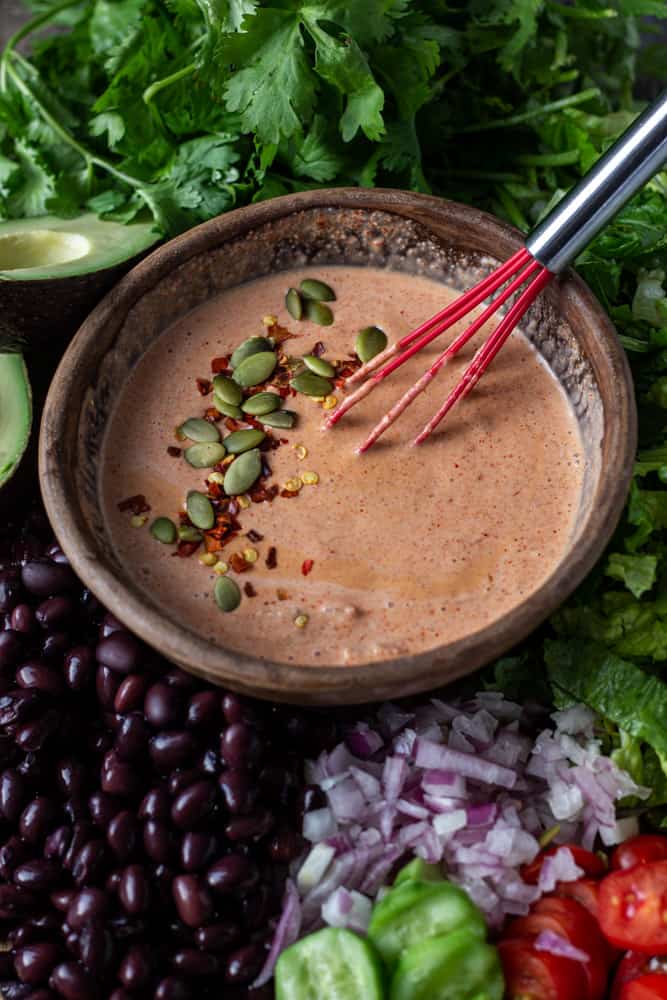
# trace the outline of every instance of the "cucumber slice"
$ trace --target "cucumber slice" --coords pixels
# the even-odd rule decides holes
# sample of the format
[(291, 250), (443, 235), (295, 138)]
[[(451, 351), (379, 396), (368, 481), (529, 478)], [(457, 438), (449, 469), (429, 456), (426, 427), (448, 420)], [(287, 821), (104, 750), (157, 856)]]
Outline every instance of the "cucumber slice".
[(391, 983), (388, 1000), (502, 1000), (504, 993), (504, 978), (496, 948), (480, 940), (468, 930), (462, 930), (441, 937), (437, 937), (415, 944), (402, 954)]
[(304, 938), (283, 952), (277, 963), (275, 977), (276, 1000), (383, 1000), (385, 994), (382, 979), (381, 962), (370, 943), (346, 929), (326, 928)]

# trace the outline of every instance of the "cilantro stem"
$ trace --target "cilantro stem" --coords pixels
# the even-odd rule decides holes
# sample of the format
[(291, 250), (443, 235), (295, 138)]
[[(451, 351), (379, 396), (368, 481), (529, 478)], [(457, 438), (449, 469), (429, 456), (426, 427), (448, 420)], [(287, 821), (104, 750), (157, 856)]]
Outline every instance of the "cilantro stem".
[(65, 9), (80, 4), (82, 0), (61, 0), (61, 2), (29, 21), (10, 37), (6, 44), (0, 60), (0, 91), (6, 91), (7, 68), (9, 60), (18, 44), (29, 35), (50, 21)]
[(467, 126), (460, 130), (461, 135), (509, 127), (526, 122), (546, 114), (585, 103), (594, 98), (600, 96), (601, 92), (598, 87), (592, 87), (574, 95), (541, 105), (535, 108), (506, 118)]
[(150, 105), (159, 92), (167, 88), (182, 79), (192, 74), (197, 69), (197, 64), (193, 62), (179, 70), (161, 79), (154, 82), (145, 89), (142, 96), (143, 101), (146, 105)]

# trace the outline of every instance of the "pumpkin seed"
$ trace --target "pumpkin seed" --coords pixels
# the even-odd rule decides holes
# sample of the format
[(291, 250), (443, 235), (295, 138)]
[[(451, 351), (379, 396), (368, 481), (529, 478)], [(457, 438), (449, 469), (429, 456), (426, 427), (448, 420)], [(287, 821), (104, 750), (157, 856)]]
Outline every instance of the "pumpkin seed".
[(188, 542), (197, 542), (202, 540), (202, 535), (200, 531), (191, 525), (181, 525), (178, 529), (178, 535), (179, 541)]
[(225, 457), (226, 451), (224, 444), (216, 442), (206, 442), (193, 445), (184, 451), (184, 457), (191, 466), (198, 469), (211, 468), (218, 464)]
[(229, 404), (225, 402), (218, 396), (214, 394), (214, 404), (213, 404), (218, 411), (226, 416), (239, 420), (243, 418), (243, 413), (240, 407), (235, 405)]
[(239, 406), (243, 398), (242, 388), (230, 377), (223, 375), (216, 375), (213, 380), (213, 386), (214, 392), (220, 400), (230, 405)]
[(335, 375), (335, 368), (327, 361), (314, 355), (308, 355), (301, 358), (308, 369), (318, 375), (328, 378), (333, 378)]
[(209, 530), (215, 525), (215, 514), (214, 509), (209, 499), (203, 493), (196, 491), (191, 491), (187, 494), (186, 503), (186, 509), (191, 522), (194, 526), (203, 530)]
[(246, 340), (241, 344), (236, 349), (231, 356), (230, 361), (231, 368), (235, 369), (245, 360), (249, 357), (254, 354), (271, 350), (272, 346), (271, 342), (265, 337), (259, 336), (255, 336)]
[(303, 313), (303, 302), (300, 293), (296, 288), (290, 287), (285, 297), (285, 304), (290, 316), (296, 320), (301, 320)]
[(186, 438), (198, 443), (209, 442), (216, 442), (220, 441), (220, 433), (217, 427), (213, 424), (201, 418), (190, 418), (180, 425), (178, 431)]
[(278, 394), (270, 392), (260, 392), (248, 398), (242, 405), (242, 410), (246, 413), (259, 416), (272, 412), (279, 408), (282, 403), (282, 399)]
[(324, 326), (331, 325), (334, 321), (334, 317), (331, 309), (323, 303), (312, 300), (307, 300), (305, 304), (305, 318), (314, 323)]
[(263, 441), (266, 436), (264, 432), (258, 429), (253, 428), (251, 429), (245, 429), (233, 432), (226, 437), (224, 442), (227, 453), (237, 455), (257, 447)]
[(214, 586), (214, 599), (219, 609), (224, 612), (231, 612), (238, 608), (241, 601), (241, 593), (239, 587), (233, 579), (227, 576), (218, 576)]
[(261, 351), (250, 356), (240, 363), (233, 373), (234, 381), (245, 388), (249, 388), (266, 381), (275, 369), (277, 362), (277, 354), (272, 351)]
[(388, 342), (386, 334), (379, 328), (375, 326), (370, 326), (359, 331), (355, 343), (355, 351), (362, 363), (366, 363), (386, 348)]
[(298, 392), (311, 396), (324, 397), (331, 393), (332, 385), (326, 378), (309, 371), (303, 371), (290, 381), (290, 386)]
[(260, 451), (256, 448), (239, 455), (229, 466), (225, 475), (224, 488), (227, 495), (234, 496), (244, 493), (251, 487), (260, 476), (262, 469), (262, 463)]
[(176, 525), (167, 517), (158, 517), (152, 523), (150, 527), (150, 533), (155, 539), (163, 544), (172, 544), (176, 541), (177, 535)]
[(300, 285), (300, 290), (303, 296), (310, 300), (320, 302), (336, 300), (336, 296), (332, 288), (322, 281), (315, 279), (304, 279)]
[(269, 414), (264, 415), (260, 417), (261, 423), (272, 428), (286, 429), (290, 429), (295, 425), (297, 415), (294, 411), (286, 410), (276, 410)]

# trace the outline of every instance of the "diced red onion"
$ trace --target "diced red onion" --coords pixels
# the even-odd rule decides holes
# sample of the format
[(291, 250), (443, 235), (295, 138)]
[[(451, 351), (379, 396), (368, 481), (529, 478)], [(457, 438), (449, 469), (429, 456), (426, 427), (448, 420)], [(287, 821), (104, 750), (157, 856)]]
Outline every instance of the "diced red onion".
[(496, 785), (505, 788), (512, 788), (516, 781), (516, 773), (509, 769), (484, 760), (480, 757), (471, 755), (418, 738), (416, 745), (415, 764), (420, 767), (452, 770), (466, 777), (485, 784)]
[(346, 740), (347, 745), (350, 750), (356, 757), (364, 759), (373, 756), (383, 745), (383, 739), (377, 732), (373, 730), (365, 723), (359, 723), (354, 729), (348, 732)]
[(301, 926), (301, 906), (298, 891), (292, 880), (288, 879), (285, 886), (280, 919), (276, 927), (271, 945), (262, 969), (252, 984), (253, 988), (259, 988), (272, 978), (276, 962), (281, 952), (292, 944), (298, 939)]
[(303, 835), (306, 840), (315, 843), (335, 835), (338, 829), (336, 821), (332, 811), (328, 808), (322, 808), (304, 814), (303, 829)]
[(565, 938), (553, 931), (549, 930), (544, 930), (539, 933), (534, 941), (533, 946), (536, 950), (548, 952), (554, 955), (580, 962), (590, 962), (590, 956), (584, 951), (575, 947)]
[(584, 871), (576, 864), (571, 851), (566, 847), (561, 847), (554, 854), (546, 856), (542, 864), (538, 881), (538, 887), (541, 893), (546, 893), (554, 890), (558, 882), (564, 882), (575, 881), (584, 875)]

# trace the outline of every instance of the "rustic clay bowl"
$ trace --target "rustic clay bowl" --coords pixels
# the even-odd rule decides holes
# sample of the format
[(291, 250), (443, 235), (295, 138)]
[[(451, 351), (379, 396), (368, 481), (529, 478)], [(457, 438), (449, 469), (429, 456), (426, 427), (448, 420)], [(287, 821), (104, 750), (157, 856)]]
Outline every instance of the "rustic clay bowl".
[(631, 380), (623, 351), (605, 313), (582, 281), (570, 273), (550, 287), (530, 312), (524, 328), (571, 398), (585, 445), (585, 476), (576, 528), (561, 563), (542, 587), (501, 619), (474, 634), (423, 653), (355, 667), (297, 666), (260, 660), (230, 652), (205, 640), (160, 609), (115, 557), (101, 514), (98, 492), (100, 446), (111, 406), (135, 361), (169, 324), (226, 288), (269, 272), (310, 263), (371, 265), (429, 275), (460, 286), (466, 276), (480, 277), (520, 248), (520, 236), (515, 230), (482, 212), (436, 198), (390, 190), (337, 189), (287, 196), (235, 211), (200, 226), (159, 248), (126, 276), (85, 321), (65, 355), (52, 384), (43, 417), (40, 446), (41, 483), (46, 507), (62, 546), (80, 577), (118, 618), (174, 662), (210, 680), (268, 699), (320, 704), (351, 703), (405, 695), (436, 687), (477, 669), (524, 637), (563, 602), (599, 558), (618, 520), (626, 495), (635, 451), (636, 417)]

